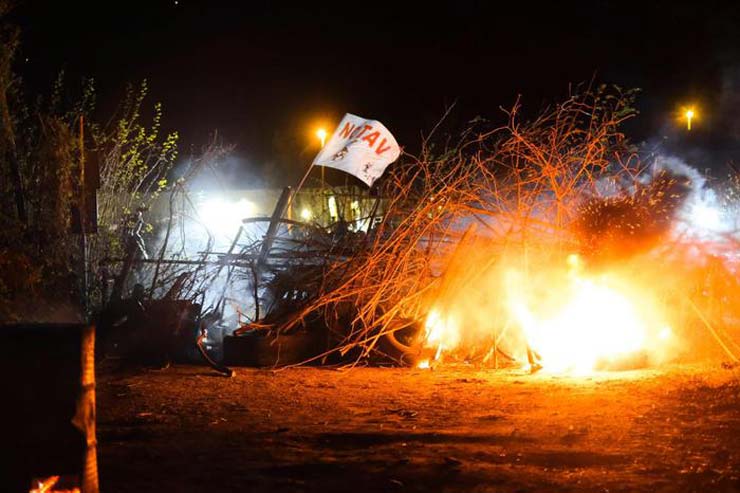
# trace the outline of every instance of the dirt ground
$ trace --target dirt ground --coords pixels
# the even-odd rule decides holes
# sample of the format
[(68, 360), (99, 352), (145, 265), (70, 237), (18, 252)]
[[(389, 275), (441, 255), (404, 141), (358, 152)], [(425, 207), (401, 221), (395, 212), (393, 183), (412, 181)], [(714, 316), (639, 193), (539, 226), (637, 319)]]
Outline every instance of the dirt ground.
[(728, 369), (718, 363), (573, 377), (459, 367), (428, 370), (361, 368), (345, 371), (304, 367), (281, 371), (238, 369), (235, 378), (224, 378), (203, 367), (176, 366), (168, 369), (118, 373), (102, 372), (98, 377), (98, 432), (101, 487), (104, 492), (358, 491), (462, 491), (479, 492), (572, 491), (595, 492), (675, 492), (740, 491), (740, 368)]

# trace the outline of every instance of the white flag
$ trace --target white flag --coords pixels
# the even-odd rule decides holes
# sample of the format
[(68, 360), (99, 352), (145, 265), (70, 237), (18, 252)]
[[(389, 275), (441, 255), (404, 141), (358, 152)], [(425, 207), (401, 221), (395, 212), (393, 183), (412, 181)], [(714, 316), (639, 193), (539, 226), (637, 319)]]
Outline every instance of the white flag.
[(313, 164), (342, 170), (355, 176), (370, 186), (376, 179), (382, 175), (387, 166), (396, 160), (400, 154), (400, 149), (395, 139), (385, 126), (374, 120), (368, 120), (348, 113), (344, 117), (330, 139), (314, 159)]

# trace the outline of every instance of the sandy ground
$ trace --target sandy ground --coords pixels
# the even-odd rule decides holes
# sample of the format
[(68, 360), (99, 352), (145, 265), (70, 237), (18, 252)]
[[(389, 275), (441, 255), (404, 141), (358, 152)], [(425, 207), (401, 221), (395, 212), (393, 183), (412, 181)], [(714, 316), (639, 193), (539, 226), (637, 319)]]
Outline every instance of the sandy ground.
[(633, 492), (740, 491), (740, 368), (726, 369), (717, 364), (602, 374), (589, 377), (569, 377), (456, 367), (428, 371), (401, 369), (361, 368), (348, 371), (308, 368), (277, 371), (238, 369), (236, 378), (224, 378), (203, 367), (178, 367), (122, 373), (103, 372), (98, 378), (98, 427), (101, 485), (103, 492), (358, 491), (426, 491), (517, 492), (534, 491)]

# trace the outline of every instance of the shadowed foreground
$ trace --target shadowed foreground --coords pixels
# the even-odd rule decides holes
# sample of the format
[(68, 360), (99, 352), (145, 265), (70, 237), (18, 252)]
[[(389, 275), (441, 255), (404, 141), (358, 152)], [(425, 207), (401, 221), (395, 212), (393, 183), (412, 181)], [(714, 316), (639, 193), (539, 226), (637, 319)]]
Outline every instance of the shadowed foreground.
[(344, 371), (304, 368), (274, 372), (238, 368), (235, 379), (220, 377), (198, 367), (176, 367), (160, 371), (99, 375), (98, 393), (101, 489), (110, 492), (333, 491), (581, 491), (585, 492), (740, 491), (740, 373), (716, 365), (614, 373), (585, 378), (486, 371), (458, 367), (432, 371), (367, 368)]

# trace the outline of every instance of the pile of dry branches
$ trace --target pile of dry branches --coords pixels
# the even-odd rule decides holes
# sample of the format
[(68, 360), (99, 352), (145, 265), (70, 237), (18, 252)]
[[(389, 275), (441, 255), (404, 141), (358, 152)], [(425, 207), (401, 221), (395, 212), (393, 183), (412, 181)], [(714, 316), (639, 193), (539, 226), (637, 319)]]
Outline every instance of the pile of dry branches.
[[(472, 128), (465, 132), (457, 145), (436, 152), (427, 140), (419, 157), (407, 156), (405, 161), (390, 168), (382, 184), (381, 195), (389, 199), (381, 224), (370, 232), (365, 245), (349, 258), (326, 265), (322, 285), (301, 308), (273, 326), (281, 332), (295, 330), (317, 313), (325, 321), (343, 321), (339, 324), (328, 323), (336, 342), (331, 346), (344, 355), (351, 350), (363, 358), (380, 349), (379, 341), (413, 321), (421, 321), (445, 293), (471, 282), (507, 251), (539, 251), (539, 258), (577, 251), (582, 246), (576, 225), (585, 203), (608, 193), (618, 196), (636, 183), (645, 169), (619, 129), (622, 123), (636, 114), (631, 107), (634, 94), (603, 86), (579, 91), (560, 104), (546, 109), (534, 121), (521, 121), (519, 104), (509, 111), (507, 126), (484, 131)], [(482, 238), (486, 254), (471, 256), (482, 247)], [(469, 238), (461, 242), (467, 231)]]
[[(377, 219), (374, 208), (367, 233), (342, 233), (337, 226), (326, 229), (283, 219), (276, 238), (268, 246), (270, 262), (264, 262), (265, 229), (255, 228), (256, 219), (245, 220), (228, 252), (214, 252), (210, 241), (191, 267), (172, 247), (186, 243), (185, 233), (174, 236), (185, 220), (195, 221), (197, 214), (184, 188), (173, 187), (169, 205), (170, 215), (156, 259), (152, 259), (148, 281), (152, 295), (177, 288), (177, 297), (191, 299), (203, 305), (205, 316), (223, 317), (229, 293), (234, 293), (241, 333), (257, 328), (276, 335), (305, 330), (327, 332), (327, 351), (313, 359), (325, 361), (328, 354), (338, 355), (342, 362), (378, 357), (406, 363), (424, 355), (424, 321), (434, 308), (444, 311), (465, 297), (474, 310), (476, 302), (493, 317), (502, 304), (503, 290), (486, 282), (514, 259), (523, 272), (537, 273), (562, 264), (570, 253), (580, 253), (591, 269), (630, 265), (634, 272), (642, 272), (646, 263), (655, 262), (655, 249), (673, 253), (662, 260), (677, 276), (661, 280), (661, 297), (669, 304), (704, 281), (686, 269), (684, 260), (697, 245), (669, 243), (669, 232), (676, 214), (692, 188), (689, 178), (653, 169), (653, 163), (644, 163), (619, 128), (623, 122), (637, 114), (632, 107), (634, 93), (606, 86), (576, 90), (566, 101), (545, 109), (535, 119), (524, 121), (519, 104), (507, 112), (507, 124), (497, 128), (469, 127), (454, 145), (436, 148), (428, 137), (419, 156), (408, 155), (388, 169), (378, 191), (384, 206)], [(490, 341), (468, 341), (465, 359), (490, 357)], [(736, 278), (728, 289), (735, 294), (739, 290)], [(496, 342), (503, 332), (488, 331)], [(505, 326), (505, 316), (490, 323)]]

